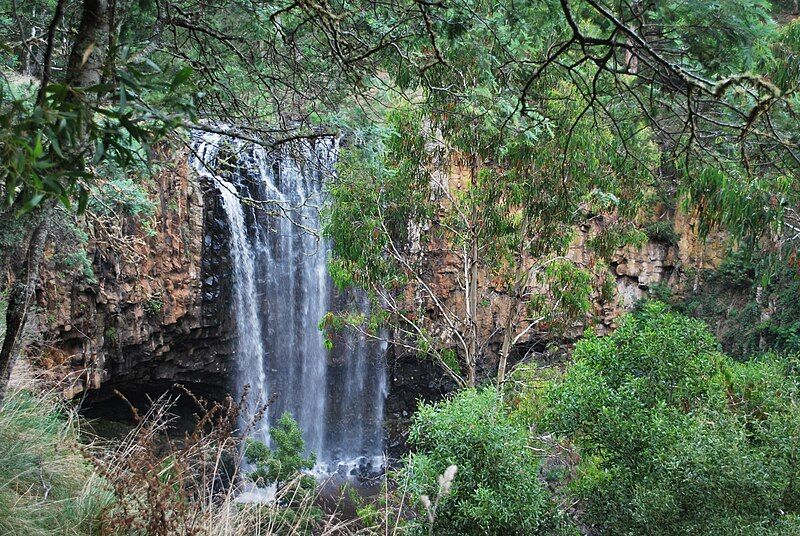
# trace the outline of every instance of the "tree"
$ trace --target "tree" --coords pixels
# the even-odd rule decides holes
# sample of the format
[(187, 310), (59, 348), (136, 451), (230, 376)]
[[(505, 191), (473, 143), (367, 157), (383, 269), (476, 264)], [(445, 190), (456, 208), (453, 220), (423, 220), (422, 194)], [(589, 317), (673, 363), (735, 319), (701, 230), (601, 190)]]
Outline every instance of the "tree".
[(533, 418), (539, 432), (551, 432), (576, 446), (579, 464), (572, 470), (577, 477), (567, 488), (586, 506), (586, 519), (609, 533), (651, 533), (656, 526), (659, 534), (779, 534), (797, 531), (799, 496), (796, 438), (800, 421), (795, 360), (773, 356), (737, 364), (718, 351), (718, 344), (703, 323), (669, 311), (664, 305), (653, 301), (625, 319), (617, 331), (607, 337), (587, 336), (576, 345), (573, 362), (563, 375), (538, 393), (537, 406), (545, 410)]
[[(477, 368), (495, 334), (478, 334), (478, 316), (501, 315), (498, 383), (502, 383), (511, 346), (546, 320), (552, 329), (559, 320), (565, 323), (587, 312), (590, 277), (564, 255), (577, 225), (591, 223), (603, 209), (620, 215), (619, 225), (610, 225), (595, 238), (597, 244), (618, 243), (637, 237), (622, 217), (629, 216), (644, 197), (630, 198), (632, 183), (646, 179), (647, 170), (633, 161), (617, 160), (611, 137), (584, 124), (574, 138), (575, 158), (562, 169), (559, 141), (563, 133), (555, 123), (552, 133), (540, 136), (495, 132), (484, 136), (479, 153), (464, 156), (471, 146), (438, 149), (423, 125), (432, 118), (401, 110), (391, 114), (390, 125), (395, 129), (384, 137), (379, 158), (372, 167), (363, 166), (365, 147), (343, 154), (337, 178), (330, 188), (332, 199), (326, 231), (334, 243), (334, 274), (340, 284), (356, 282), (374, 294), (378, 306), (388, 310), (398, 342), (431, 354), (458, 385), (475, 385)], [(447, 252), (460, 269), (456, 284), (464, 298), (452, 304), (445, 301), (448, 289), (436, 289), (427, 272), (425, 253), (429, 248)], [(510, 296), (508, 311), (491, 313), (492, 281)], [(445, 143), (477, 128), (470, 124), (437, 129)], [(427, 229), (425, 236), (413, 237), (414, 227)], [(413, 302), (407, 298), (408, 287), (417, 293)]]
[[(791, 46), (792, 39), (776, 35), (765, 3), (729, 0), (715, 12), (719, 19), (712, 30), (742, 53), (725, 55), (695, 29), (707, 11), (690, 3), (624, 4), (613, 8), (597, 1), (564, 1), (527, 6), (470, 2), (454, 6), (417, 6), (422, 21), (381, 26), (380, 43), (368, 50), (393, 78), (401, 105), (389, 101), (389, 132), (357, 133), (331, 190), (333, 200), (327, 231), (334, 243), (335, 271), (340, 284), (354, 283), (368, 289), (387, 315), (401, 346), (432, 355), (455, 384), (472, 386), (489, 341), (477, 334), (476, 319), (490, 291), (480, 280), (499, 281), (512, 305), (500, 322), (497, 380), (502, 384), (513, 343), (540, 324), (583, 314), (585, 291), (548, 284), (548, 264), (563, 255), (577, 226), (600, 222), (603, 231), (591, 239), (601, 258), (625, 242), (642, 238), (633, 228), (643, 218), (640, 209), (665, 189), (667, 198), (682, 197), (688, 210), (697, 210), (705, 225), (721, 223), (738, 237), (790, 232), (799, 189), (786, 170), (796, 169), (789, 124), (797, 81), (792, 75), (779, 77), (779, 87), (761, 75), (735, 75), (741, 69), (759, 69), (764, 73), (789, 73), (792, 67), (771, 61), (770, 46)], [(423, 262), (426, 238), (458, 259), (460, 299), (456, 308), (437, 296)], [(335, 11), (335, 31), (326, 35), (347, 43), (346, 52), (360, 49), (342, 28), (369, 15)], [(575, 299), (569, 304), (555, 296), (550, 302), (567, 309), (541, 310), (541, 287)], [(561, 260), (563, 280), (581, 281), (576, 272)], [(421, 228), (427, 232), (419, 246), (409, 247)], [(408, 283), (416, 292), (413, 305), (403, 293)], [(398, 6), (386, 16), (412, 16)]]
[[(417, 522), (435, 535), (487, 535), (542, 534), (555, 527), (553, 507), (548, 492), (538, 480), (538, 460), (528, 448), (526, 434), (510, 420), (495, 389), (487, 388), (481, 390), (469, 389), (460, 392), (450, 400), (431, 405), (423, 404), (415, 414), (409, 437), (414, 452), (405, 459), (397, 479), (419, 507), (426, 508), (424, 497), (439, 497), (434, 519), (421, 519)], [(448, 494), (439, 493), (439, 475), (445, 475), (451, 465), (458, 467)]]
[[(432, 162), (403, 153), (432, 178), (456, 165), (468, 171), (467, 187), (459, 196), (439, 187), (455, 215), (443, 219), (451, 247), (465, 258), (464, 309), (445, 323), (458, 344), (464, 374), (453, 369), (453, 359), (437, 350), (440, 363), (450, 362), (453, 380), (474, 383), (483, 343), (475, 333), (475, 317), (481, 303), (478, 265), (499, 267), (514, 305), (505, 326), (500, 361), (506, 363), (515, 338), (541, 316), (528, 311), (527, 282), (538, 279), (548, 252), (557, 255), (566, 238), (565, 224), (585, 221), (587, 212), (572, 218), (568, 209), (600, 204), (605, 219), (620, 217), (633, 208), (642, 184), (622, 185), (621, 179), (645, 176), (645, 169), (672, 192), (682, 186), (692, 207), (739, 232), (738, 220), (722, 221), (715, 206), (739, 205), (738, 214), (765, 214), (745, 230), (751, 236), (778, 234), (789, 248), (797, 243), (795, 116), (798, 74), (791, 59), (797, 50), (796, 23), (777, 33), (764, 1), (726, 0), (709, 6), (677, 1), (608, 4), (599, 0), (550, 0), (520, 7), (517, 3), (474, 0), (453, 4), (409, 0), (305, 3), (217, 0), (201, 4), (182, 0), (144, 0), (138, 3), (89, 0), (79, 3), (2, 1), (3, 35), (13, 46), (7, 63), (40, 79), (33, 107), (4, 93), (2, 149), (4, 198), (20, 203), (5, 214), (9, 220), (49, 199), (85, 206), (96, 167), (108, 159), (141, 157), (150, 135), (182, 126), (218, 131), (270, 146), (297, 138), (353, 132), (353, 115), (382, 119), (384, 108), (404, 101), (422, 123), (419, 132), (438, 154)], [(190, 78), (205, 122), (184, 115), (192, 95), (175, 91)], [(542, 186), (554, 192), (547, 207), (531, 196)], [(531, 251), (539, 269), (521, 268), (522, 252)], [(15, 268), (11, 279), (21, 283), (36, 273)], [(705, 33), (696, 29), (711, 11), (716, 21)], [(624, 216), (616, 229), (618, 237), (631, 237)], [(603, 199), (586, 200), (592, 190)], [(597, 141), (600, 155), (588, 149)]]
[(262, 442), (248, 438), (246, 445), (245, 456), (248, 462), (257, 468), (247, 476), (259, 484), (268, 484), (274, 482), (282, 483), (294, 477), (302, 471), (313, 468), (316, 460), (314, 454), (305, 455), (305, 444), (302, 436), (302, 432), (297, 423), (287, 411), (280, 418), (276, 426), (270, 429), (271, 442), (276, 446), (271, 449)]
[(258, 486), (266, 487), (274, 483), (276, 488), (275, 503), (265, 510), (260, 524), (264, 531), (278, 533), (312, 534), (323, 516), (322, 509), (315, 504), (317, 497), (317, 483), (314, 477), (303, 472), (313, 469), (316, 459), (313, 453), (306, 456), (302, 430), (287, 411), (280, 418), (276, 426), (270, 428), (271, 447), (267, 447), (263, 442), (250, 438), (246, 438), (244, 456), (248, 463), (256, 468), (246, 476)]

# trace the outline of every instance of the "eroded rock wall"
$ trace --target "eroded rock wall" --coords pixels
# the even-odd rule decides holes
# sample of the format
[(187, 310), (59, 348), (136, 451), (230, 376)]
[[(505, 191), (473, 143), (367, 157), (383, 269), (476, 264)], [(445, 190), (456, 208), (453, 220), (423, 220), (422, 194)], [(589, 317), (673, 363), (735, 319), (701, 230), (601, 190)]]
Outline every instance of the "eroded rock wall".
[(227, 308), (231, 272), (228, 259), (226, 221), (212, 186), (203, 182), (189, 169), (185, 151), (172, 154), (164, 170), (158, 173), (148, 188), (157, 205), (154, 217), (146, 222), (136, 217), (125, 217), (120, 221), (92, 221), (85, 223), (91, 236), (87, 249), (96, 282), (73, 272), (59, 271), (57, 259), (61, 245), (55, 242), (50, 248), (38, 298), (42, 314), (38, 318), (49, 344), (40, 351), (41, 365), (59, 380), (67, 396), (73, 396), (87, 389), (132, 389), (182, 382), (215, 396), (226, 391), (233, 350), (232, 339), (235, 327)]

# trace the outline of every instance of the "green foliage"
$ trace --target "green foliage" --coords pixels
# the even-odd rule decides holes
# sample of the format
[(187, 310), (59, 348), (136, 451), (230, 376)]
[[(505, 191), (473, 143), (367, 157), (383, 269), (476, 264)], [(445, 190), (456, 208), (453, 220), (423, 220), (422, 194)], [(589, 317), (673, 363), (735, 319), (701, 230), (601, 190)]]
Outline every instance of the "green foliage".
[(403, 157), (412, 154), (417, 158), (425, 158), (424, 140), (420, 132), (421, 116), (408, 110), (398, 110), (387, 115), (387, 129), (377, 129), (364, 138), (363, 142), (343, 149), (337, 163), (337, 179), (328, 185), (333, 202), (327, 211), (325, 233), (333, 240), (334, 257), (330, 271), (334, 280), (341, 288), (354, 284), (368, 289), (370, 282), (377, 281), (388, 287), (402, 285), (406, 280), (405, 274), (392, 257), (386, 254), (393, 247), (403, 249), (409, 241), (409, 222), (424, 221), (431, 217), (433, 208), (426, 200), (431, 196), (430, 179), (423, 166), (417, 166), (417, 161)]
[(81, 248), (74, 251), (58, 255), (56, 260), (67, 269), (74, 270), (84, 278), (88, 284), (97, 284), (97, 279), (94, 272), (91, 261), (84, 249)]
[(158, 316), (162, 312), (164, 305), (163, 301), (157, 297), (152, 297), (146, 301), (143, 306), (146, 315), (150, 317)]
[[(641, 124), (625, 135), (636, 140), (641, 152), (636, 159), (621, 158), (613, 126), (585, 116), (573, 99), (578, 89), (567, 84), (555, 84), (545, 111), (547, 118), (525, 119), (504, 130), (508, 110), (517, 97), (462, 55), (474, 46), (475, 36), (453, 35), (451, 61), (464, 72), (448, 74), (442, 85), (462, 83), (465, 73), (478, 78), (477, 86), (463, 87), (463, 100), (432, 89), (424, 106), (399, 105), (386, 114), (389, 128), (344, 149), (336, 178), (328, 188), (333, 202), (326, 215), (326, 234), (333, 242), (332, 276), (339, 286), (356, 285), (382, 296), (400, 293), (408, 283), (421, 286), (425, 277), (418, 253), (433, 241), (465, 265), (459, 271), (476, 266), (511, 292), (520, 282), (525, 289), (529, 258), (542, 265), (540, 277), (548, 284), (553, 300), (527, 292), (518, 292), (524, 302), (518, 311), (534, 310), (548, 318), (572, 319), (588, 309), (589, 277), (567, 261), (546, 265), (551, 257), (565, 254), (577, 227), (602, 212), (613, 212), (623, 220), (631, 218), (644, 199), (656, 153)], [(422, 355), (431, 353), (452, 377), (461, 366), (443, 356), (437, 340), (423, 335), (434, 328), (420, 321), (406, 332), (416, 334)], [(604, 245), (604, 255), (638, 237), (629, 224), (607, 225), (596, 242)], [(412, 323), (425, 312), (392, 311), (394, 321)], [(468, 362), (470, 333), (461, 333), (457, 356)], [(480, 307), (488, 308), (488, 288), (469, 288)], [(444, 329), (470, 325), (469, 318), (441, 319)], [(394, 300), (376, 300), (376, 308), (388, 306)], [(441, 180), (452, 173), (457, 186)], [(565, 157), (564, 139), (568, 139), (569, 158)], [(504, 19), (496, 22), (505, 33)], [(536, 48), (536, 42), (519, 45)], [(473, 30), (489, 39), (477, 26)], [(512, 326), (522, 321), (512, 318)]]
[(110, 491), (92, 470), (80, 451), (74, 421), (66, 419), (51, 400), (37, 398), (24, 391), (9, 393), (0, 412), (0, 533), (9, 535), (48, 536), (55, 534), (93, 534), (97, 531), (101, 514), (112, 498)]
[[(69, 209), (76, 202), (78, 212), (82, 212), (88, 204), (91, 185), (97, 181), (97, 168), (102, 162), (125, 169), (141, 158), (141, 148), (172, 131), (183, 121), (179, 112), (191, 112), (191, 99), (178, 91), (185, 80), (182, 70), (172, 76), (166, 75), (151, 61), (143, 63), (133, 58), (127, 65), (124, 58), (120, 58), (117, 76), (118, 85), (102, 84), (86, 88), (78, 88), (59, 83), (49, 83), (42, 103), (35, 103), (28, 97), (18, 97), (7, 84), (0, 84), (0, 181), (3, 187), (2, 205), (7, 207), (16, 201), (21, 211), (29, 211), (48, 198), (56, 199)], [(100, 100), (107, 98), (115, 99), (115, 106), (100, 106)]]
[(662, 302), (667, 303), (672, 299), (673, 295), (673, 290), (668, 284), (664, 283), (656, 283), (649, 286), (648, 291), (648, 297), (653, 300)]
[[(739, 170), (722, 171), (714, 168), (704, 168), (692, 174), (684, 189), (685, 207), (701, 206), (700, 235), (705, 238), (712, 230), (720, 227), (730, 232), (734, 240), (743, 250), (763, 257), (772, 264), (785, 254), (785, 250), (795, 246), (792, 240), (784, 241), (781, 236), (787, 216), (800, 199), (800, 193), (794, 177), (787, 175), (755, 175)], [(762, 252), (760, 248), (762, 241), (775, 245)]]
[(137, 216), (143, 218), (150, 218), (155, 214), (156, 206), (142, 185), (125, 176), (104, 181), (96, 187), (95, 195), (89, 200), (89, 209), (98, 214), (124, 216)]
[(670, 219), (659, 220), (648, 223), (644, 228), (644, 231), (649, 239), (655, 241), (660, 242), (666, 245), (671, 246), (677, 245), (679, 237), (674, 227), (674, 222)]
[(113, 346), (117, 344), (118, 340), (118, 336), (117, 329), (113, 326), (108, 326), (104, 332), (104, 336), (106, 340), (109, 344)]
[(748, 71), (771, 54), (766, 45), (775, 37), (775, 25), (770, 14), (771, 4), (766, 0), (725, 0), (698, 3), (682, 0), (671, 0), (657, 3), (650, 16), (653, 23), (667, 24), (676, 37), (676, 44), (684, 48), (693, 62), (710, 73), (727, 75), (735, 71)]
[[(505, 411), (497, 391), (487, 388), (482, 390), (469, 389), (460, 392), (450, 400), (434, 404), (422, 404), (415, 415), (409, 436), (414, 452), (406, 458), (397, 480), (405, 485), (419, 506), (421, 496), (437, 497), (439, 477), (451, 465), (457, 465), (457, 471), (450, 494), (440, 498), (432, 530), (435, 535), (504, 535), (540, 533), (552, 525), (552, 511), (548, 493), (537, 479), (538, 461), (527, 448), (526, 433), (515, 425)], [(427, 520), (419, 519), (418, 530), (427, 530)]]
[(51, 233), (55, 242), (59, 244), (52, 258), (55, 267), (61, 271), (67, 279), (83, 280), (86, 285), (96, 285), (98, 281), (94, 269), (92, 261), (89, 257), (87, 249), (89, 245), (89, 237), (84, 227), (74, 215), (64, 210), (48, 216), (54, 220)]
[(797, 60), (800, 53), (800, 19), (796, 18), (779, 28), (779, 34), (772, 44), (772, 61), (765, 62), (772, 75), (772, 79), (780, 88), (785, 90), (790, 88), (800, 80), (800, 67)]
[(248, 475), (250, 479), (257, 483), (265, 484), (273, 482), (284, 482), (295, 476), (304, 469), (310, 469), (314, 466), (316, 459), (314, 454), (305, 455), (305, 444), (302, 436), (302, 432), (297, 423), (288, 412), (281, 416), (276, 426), (270, 427), (270, 436), (273, 447), (269, 448), (262, 442), (247, 438), (245, 456), (248, 462), (255, 466), (255, 470)]
[(562, 372), (558, 367), (541, 367), (534, 363), (532, 364), (522, 364), (517, 367), (504, 385), (503, 396), (510, 410), (510, 415), (513, 421), (520, 427), (529, 427), (538, 421), (547, 410), (547, 399), (546, 395), (552, 383), (560, 379)]
[(795, 439), (800, 428), (799, 383), (791, 361), (774, 358), (738, 364), (717, 351), (717, 343), (703, 323), (669, 311), (662, 303), (648, 302), (638, 313), (628, 316), (613, 335), (601, 338), (588, 334), (575, 348), (574, 361), (561, 379), (554, 382), (543, 395), (547, 409), (537, 420), (541, 426), (575, 442), (582, 460), (569, 488), (586, 506), (587, 520), (614, 534), (648, 534), (656, 532), (660, 534), (727, 534), (788, 533), (799, 528), (796, 517), (800, 492), (797, 483), (799, 446)]
[(742, 359), (754, 354), (776, 351), (786, 353), (800, 353), (800, 284), (800, 276), (796, 267), (784, 262), (772, 265), (768, 259), (756, 259), (744, 251), (730, 253), (716, 270), (700, 273), (701, 283), (697, 291), (674, 303), (676, 309), (685, 313), (705, 320), (715, 332), (726, 352), (735, 357)]
[[(558, 312), (571, 319), (584, 315), (591, 307), (590, 297), (593, 290), (591, 276), (588, 271), (580, 268), (573, 263), (568, 261), (559, 260), (551, 263), (545, 268), (544, 281), (549, 286), (548, 299), (550, 305), (543, 304), (544, 307), (553, 308), (552, 304), (559, 304)], [(546, 314), (543, 310), (540, 314)]]
[(258, 486), (265, 486), (271, 483), (277, 483), (280, 498), (279, 503), (266, 514), (263, 524), (270, 532), (279, 533), (310, 534), (322, 517), (323, 511), (313, 504), (315, 498), (316, 484), (314, 477), (300, 473), (304, 470), (311, 469), (317, 460), (314, 454), (305, 455), (305, 445), (300, 427), (287, 411), (280, 418), (276, 426), (270, 427), (270, 436), (272, 448), (266, 446), (263, 442), (249, 438), (245, 441), (245, 460), (256, 468), (246, 476)]

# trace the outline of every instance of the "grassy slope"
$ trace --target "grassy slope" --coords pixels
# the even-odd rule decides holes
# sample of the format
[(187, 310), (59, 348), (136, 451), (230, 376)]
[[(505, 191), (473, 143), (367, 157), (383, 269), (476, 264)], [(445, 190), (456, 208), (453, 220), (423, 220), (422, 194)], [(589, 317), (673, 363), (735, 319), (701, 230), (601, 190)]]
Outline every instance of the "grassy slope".
[(34, 536), (47, 534), (80, 535), (93, 533), (99, 513), (110, 498), (99, 479), (79, 451), (76, 426), (46, 398), (34, 397), (23, 390), (11, 394), (0, 411), (0, 534)]

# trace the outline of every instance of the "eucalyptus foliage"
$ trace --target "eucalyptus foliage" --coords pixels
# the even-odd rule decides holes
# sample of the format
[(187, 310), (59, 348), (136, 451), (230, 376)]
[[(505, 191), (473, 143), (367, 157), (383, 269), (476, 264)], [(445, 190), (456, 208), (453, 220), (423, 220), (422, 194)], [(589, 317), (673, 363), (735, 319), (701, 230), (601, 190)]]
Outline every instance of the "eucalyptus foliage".
[[(0, 85), (0, 176), (2, 182), (3, 204), (8, 207), (15, 203), (18, 210), (30, 211), (46, 198), (54, 198), (67, 207), (76, 204), (78, 212), (85, 210), (89, 200), (89, 193), (101, 164), (112, 162), (125, 169), (145, 158), (142, 148), (173, 130), (183, 120), (174, 112), (190, 110), (191, 100), (184, 92), (183, 85), (189, 75), (190, 70), (183, 70), (171, 75), (164, 75), (153, 65), (132, 65), (118, 73), (120, 85), (100, 84), (85, 89), (53, 82), (46, 87), (44, 102), (36, 103), (11, 93), (7, 86)], [(152, 92), (160, 92), (164, 108), (157, 108), (145, 100)], [(101, 98), (108, 98), (111, 92), (115, 104), (110, 105)]]
[(613, 534), (787, 534), (797, 530), (800, 493), (797, 439), (800, 428), (800, 387), (795, 360), (773, 356), (738, 364), (719, 351), (718, 344), (702, 322), (668, 311), (664, 305), (652, 301), (635, 314), (627, 317), (617, 331), (609, 337), (586, 336), (575, 346), (574, 361), (563, 376), (537, 395), (544, 410), (536, 420), (540, 426), (574, 442), (580, 456), (575, 478), (566, 488), (585, 504), (586, 520)]

